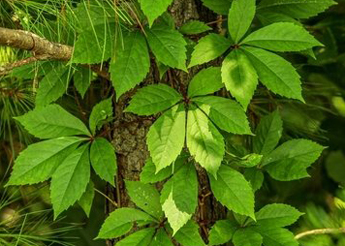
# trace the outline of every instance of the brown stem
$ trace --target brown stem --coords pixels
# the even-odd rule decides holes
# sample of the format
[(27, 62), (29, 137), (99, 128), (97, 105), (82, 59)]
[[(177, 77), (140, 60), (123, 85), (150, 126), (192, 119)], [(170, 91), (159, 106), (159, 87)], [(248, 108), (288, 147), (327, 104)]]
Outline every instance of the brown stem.
[(306, 236), (313, 235), (333, 234), (345, 233), (345, 227), (343, 228), (328, 228), (318, 229), (307, 231), (301, 233), (296, 235), (295, 238), (297, 240)]
[[(38, 61), (49, 60), (53, 60), (68, 61), (71, 59), (73, 52), (73, 47), (68, 45), (61, 44), (52, 42), (33, 33), (27, 31), (11, 29), (0, 27), (0, 46), (8, 46), (19, 49), (23, 50), (32, 51), (33, 56), (16, 62), (11, 64), (8, 64), (0, 68), (0, 77), (9, 74), (14, 68), (18, 67)], [(100, 76), (109, 80), (110, 77), (108, 72), (104, 70), (98, 65), (82, 65), (88, 67), (95, 72)]]

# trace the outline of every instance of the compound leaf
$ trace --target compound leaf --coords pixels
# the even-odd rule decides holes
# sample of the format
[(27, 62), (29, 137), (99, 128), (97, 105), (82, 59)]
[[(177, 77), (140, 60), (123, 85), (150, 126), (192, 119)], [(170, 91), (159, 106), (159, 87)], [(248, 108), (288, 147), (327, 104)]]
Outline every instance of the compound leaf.
[(139, 0), (140, 5), (143, 12), (146, 16), (151, 27), (154, 22), (154, 21), (166, 11), (168, 7), (173, 1), (174, 0), (158, 0), (160, 1), (152, 0)]
[(188, 221), (186, 225), (185, 225), (176, 233), (174, 237), (179, 244), (186, 246), (196, 246), (194, 245), (200, 246), (204, 246), (205, 244), (199, 233), (199, 227), (197, 223), (196, 224), (193, 220), (189, 220), (191, 221)]
[(76, 135), (90, 135), (89, 131), (82, 121), (77, 118), (68, 112), (60, 106), (56, 104), (52, 104), (45, 107), (35, 109), (23, 115), (16, 118), (24, 127), (27, 130), (33, 135), (38, 138), (44, 139), (62, 137)]
[(184, 24), (179, 30), (181, 33), (189, 35), (193, 35), (205, 32), (213, 29), (207, 25), (203, 22), (195, 20), (193, 20)]
[(130, 102), (130, 105), (126, 108), (125, 112), (129, 112), (134, 113), (140, 115), (150, 115), (158, 113), (172, 106), (182, 99), (183, 99), (181, 95), (175, 90), (171, 87), (167, 85), (163, 84), (158, 84), (156, 85), (150, 85), (143, 88), (139, 89)]
[(223, 165), (219, 169), (216, 180), (212, 175), (209, 175), (212, 190), (217, 200), (224, 205), (229, 209), (239, 214), (248, 216), (255, 219), (254, 210), (254, 195), (251, 187), (248, 181), (244, 178), (242, 174), (235, 170), (227, 166)]
[(96, 130), (101, 129), (99, 128), (103, 125), (104, 121), (105, 120), (113, 115), (112, 98), (108, 98), (100, 102), (94, 106), (91, 112), (89, 119), (89, 126), (92, 133), (93, 134), (95, 134)]
[(149, 246), (154, 236), (156, 228), (146, 228), (138, 231), (137, 231), (130, 235), (126, 237), (117, 243), (116, 242), (116, 246)]
[(234, 221), (228, 220), (218, 220), (213, 226), (210, 231), (209, 236), (209, 245), (219, 245), (224, 244), (228, 242), (232, 239), (233, 235), (237, 229), (238, 225)]
[(94, 197), (94, 185), (92, 181), (90, 180), (89, 184), (87, 186), (86, 190), (82, 196), (79, 200), (78, 203), (84, 211), (87, 216), (88, 217), (89, 217), (91, 210)]
[(217, 91), (224, 86), (222, 82), (221, 73), (221, 69), (218, 67), (209, 67), (211, 68), (204, 69), (195, 75), (189, 84), (188, 89), (188, 96), (191, 97), (210, 94), (215, 92)]
[(56, 218), (62, 212), (71, 206), (77, 201), (79, 200), (86, 190), (88, 184), (90, 179), (89, 147), (87, 143), (86, 145), (80, 147), (71, 153), (60, 165), (53, 174), (51, 184), (51, 199), (54, 211), (54, 217)]
[(91, 143), (90, 156), (90, 160), (93, 168), (98, 176), (104, 180), (108, 182), (114, 186), (115, 185), (114, 180), (115, 175), (116, 177), (117, 167), (117, 163), (114, 146), (108, 141), (104, 138), (97, 138)]
[(233, 238), (232, 240), (235, 246), (261, 246), (263, 241), (263, 237), (257, 232), (253, 231), (250, 227), (248, 228), (241, 228), (236, 231), (233, 236)]

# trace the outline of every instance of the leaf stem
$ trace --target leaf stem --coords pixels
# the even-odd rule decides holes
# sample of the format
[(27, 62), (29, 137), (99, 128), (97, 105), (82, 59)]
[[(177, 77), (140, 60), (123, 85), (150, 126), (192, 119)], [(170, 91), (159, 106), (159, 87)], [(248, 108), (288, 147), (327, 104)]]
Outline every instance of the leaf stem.
[(108, 196), (99, 190), (95, 188), (94, 189), (94, 190), (105, 198), (112, 204), (114, 205), (112, 206), (118, 207), (118, 204)]
[(331, 234), (345, 233), (345, 227), (343, 228), (327, 228), (311, 230), (300, 233), (295, 236), (296, 241), (297, 240), (306, 236), (312, 235), (316, 235)]

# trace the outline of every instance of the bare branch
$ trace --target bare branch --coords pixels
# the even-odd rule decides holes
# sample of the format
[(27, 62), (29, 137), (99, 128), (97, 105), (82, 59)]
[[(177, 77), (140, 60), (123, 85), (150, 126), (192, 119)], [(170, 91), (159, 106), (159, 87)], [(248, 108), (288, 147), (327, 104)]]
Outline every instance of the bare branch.
[(295, 238), (297, 240), (303, 237), (311, 235), (317, 235), (330, 234), (334, 234), (345, 233), (345, 228), (326, 228), (322, 229), (317, 229), (304, 232), (301, 233), (296, 235)]
[[(61, 44), (52, 42), (48, 40), (38, 36), (35, 34), (27, 31), (10, 29), (6, 28), (0, 27), (0, 45), (7, 46), (24, 50), (31, 51), (33, 56), (14, 63), (8, 64), (0, 68), (0, 77), (9, 74), (14, 68), (29, 64), (37, 61), (50, 60), (55, 60), (68, 61), (71, 59), (73, 51), (73, 47), (68, 45)], [(109, 80), (109, 73), (98, 65), (82, 65), (88, 67), (102, 77)]]

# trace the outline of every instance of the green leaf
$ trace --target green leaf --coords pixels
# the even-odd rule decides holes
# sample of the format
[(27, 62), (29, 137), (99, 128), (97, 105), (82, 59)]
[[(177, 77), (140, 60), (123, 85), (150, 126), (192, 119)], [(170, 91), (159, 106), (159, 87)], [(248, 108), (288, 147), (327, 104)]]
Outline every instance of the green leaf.
[(166, 232), (165, 232), (164, 228), (162, 228), (158, 230), (151, 243), (150, 246), (173, 246), (173, 244), (170, 239)]
[(201, 107), (203, 111), (195, 107), (189, 109), (188, 113), (187, 132), (187, 146), (189, 151), (196, 161), (210, 173), (216, 176), (225, 152), (224, 141), (222, 136), (206, 115), (210, 115), (210, 106), (203, 104)]
[(212, 33), (200, 39), (198, 43), (194, 48), (189, 66), (188, 67), (192, 67), (196, 65), (200, 65), (215, 59), (222, 55), (224, 53), (229, 49), (231, 45), (231, 41), (228, 39), (218, 34), (214, 34)]
[(287, 61), (281, 57), (275, 54), (265, 50), (251, 47), (245, 47), (243, 49), (250, 60), (252, 64), (256, 70), (260, 80), (266, 87), (275, 93), (285, 97), (299, 100), (304, 101), (301, 93), (302, 91), (300, 77), (293, 66)]
[(86, 126), (77, 118), (65, 110), (60, 106), (56, 104), (52, 104), (42, 108), (37, 108), (23, 115), (16, 118), (24, 127), (30, 133), (36, 137), (41, 139), (54, 138), (66, 136), (79, 135), (90, 135), (90, 133)]
[(123, 94), (129, 90), (133, 88), (138, 84), (144, 80), (149, 71), (150, 67), (150, 61), (149, 54), (145, 38), (138, 30), (134, 32), (130, 32), (123, 38), (123, 42), (119, 42), (115, 53), (115, 57), (112, 59), (110, 67), (111, 79), (115, 89), (117, 99)]
[(78, 201), (85, 192), (90, 179), (89, 147), (89, 143), (80, 147), (70, 154), (60, 165), (53, 174), (51, 184), (51, 199), (54, 211), (54, 218), (57, 218), (58, 215)]
[(184, 24), (179, 30), (181, 33), (189, 35), (193, 35), (202, 33), (213, 29), (207, 25), (203, 22), (195, 20), (193, 20)]
[(287, 15), (280, 13), (262, 10), (257, 13), (257, 18), (259, 19), (263, 26), (266, 26), (276, 22), (292, 22), (298, 25), (302, 25), (297, 20)]
[(317, 46), (324, 46), (306, 31), (303, 27), (290, 22), (282, 22), (280, 23), (274, 23), (270, 25), (264, 27), (252, 33), (245, 38), (242, 42), (244, 44), (251, 45), (270, 50), (275, 51), (281, 52), (290, 51), (300, 51), (308, 49)]
[(70, 68), (61, 64), (56, 67), (49, 68), (45, 74), (44, 78), (40, 81), (39, 86), (36, 97), (36, 106), (41, 107), (45, 106), (55, 101), (63, 95), (67, 90), (69, 84), (70, 76)]
[(257, 219), (257, 225), (264, 228), (269, 228), (284, 227), (289, 226), (296, 222), (303, 213), (300, 212), (295, 208), (289, 205), (285, 204), (269, 204), (264, 207), (259, 211), (255, 214)]
[(221, 129), (227, 132), (237, 134), (252, 134), (251, 131), (247, 117), (241, 106), (236, 102), (230, 99), (214, 96), (209, 96), (205, 97), (199, 97), (192, 100), (200, 106), (205, 103), (211, 107), (209, 115), (208, 115), (215, 124)]
[(154, 219), (149, 215), (139, 210), (131, 208), (120, 208), (113, 211), (105, 221), (96, 239), (111, 239), (119, 237), (129, 232), (133, 226), (133, 222), (154, 222)]
[(222, 78), (225, 85), (235, 99), (240, 102), (242, 106), (246, 109), (251, 100), (253, 96), (258, 83), (258, 76), (248, 57), (244, 54), (242, 50), (234, 49), (224, 60), (222, 66)]
[(199, 226), (193, 220), (189, 220), (187, 224), (182, 227), (175, 235), (174, 237), (178, 243), (179, 243), (184, 246), (204, 246), (205, 244), (199, 233)]
[(37, 183), (42, 182), (50, 178), (56, 170), (56, 169), (70, 153), (77, 148), (77, 147), (83, 139), (75, 137), (62, 137), (58, 138), (44, 141), (29, 145), (25, 150), (20, 153), (15, 162), (11, 176), (9, 181), (6, 185), (20, 185), (33, 184)]
[(236, 165), (238, 165), (242, 167), (249, 168), (254, 167), (260, 164), (263, 157), (263, 155), (255, 154), (256, 153), (252, 153), (240, 158), (239, 160), (235, 160)]
[(173, 164), (163, 169), (158, 172), (156, 172), (156, 167), (152, 161), (151, 157), (146, 161), (145, 165), (142, 170), (140, 174), (140, 181), (144, 183), (155, 183), (161, 181), (162, 181), (172, 175), (184, 165), (185, 163), (186, 158), (183, 156), (179, 156), (173, 163)]
[(228, 26), (230, 34), (235, 43), (238, 43), (248, 30), (253, 20), (255, 15), (256, 5), (256, 1), (254, 0), (233, 0), (232, 3), (229, 13), (228, 18)]
[(147, 228), (138, 231), (126, 237), (117, 243), (116, 242), (116, 246), (149, 246), (154, 236), (156, 228)]
[(158, 84), (154, 85), (150, 85), (143, 88), (139, 89), (130, 102), (130, 105), (126, 108), (125, 112), (129, 112), (134, 113), (140, 115), (150, 115), (158, 113), (174, 105), (178, 102), (183, 99), (181, 95), (175, 90), (171, 87), (165, 84)]
[(216, 13), (222, 15), (227, 15), (228, 13), (228, 11), (231, 5), (232, 0), (202, 0), (203, 4), (210, 9)]
[(188, 222), (192, 215), (195, 211), (198, 204), (198, 183), (196, 171), (194, 165), (190, 164), (185, 164), (181, 169), (177, 171), (169, 181), (165, 184), (163, 189), (161, 193), (161, 203), (164, 211), (169, 223), (173, 230), (174, 234), (183, 226)]
[(233, 236), (233, 240), (232, 240), (235, 246), (261, 246), (263, 241), (263, 237), (258, 233), (254, 231), (250, 228), (241, 228), (236, 231)]
[(277, 145), (282, 135), (283, 127), (283, 123), (278, 111), (276, 111), (262, 118), (257, 128), (255, 133), (256, 135), (253, 140), (253, 148), (254, 152), (260, 154), (265, 155), (271, 152)]
[(158, 61), (172, 68), (182, 69), (180, 70), (186, 71), (186, 58), (187, 60), (186, 51), (186, 42), (184, 39), (182, 34), (177, 31), (168, 28), (164, 25), (160, 25), (156, 24), (150, 29), (146, 29), (147, 36), (147, 40), (152, 51)]
[(162, 217), (163, 214), (160, 202), (160, 196), (157, 190), (151, 185), (142, 183), (139, 181), (126, 181), (126, 186), (128, 193), (128, 194), (133, 202), (140, 208), (158, 220)]
[(248, 181), (244, 178), (242, 174), (235, 170), (227, 166), (222, 165), (219, 170), (217, 175), (217, 179), (210, 175), (209, 176), (212, 190), (217, 200), (229, 209), (239, 214), (248, 216), (255, 220), (254, 209), (254, 195), (250, 185)]
[(88, 64), (93, 64), (100, 63), (108, 59), (112, 56), (114, 49), (115, 31), (117, 27), (115, 23), (110, 23), (102, 18), (98, 18), (103, 20), (100, 23), (96, 23), (83, 30), (79, 35), (74, 45), (74, 51), (71, 62), (75, 63)]
[(93, 78), (93, 76), (92, 72), (89, 68), (79, 67), (78, 66), (78, 70), (74, 73), (74, 85), (77, 90), (81, 96), (83, 99), (85, 95), (85, 94), (89, 87)]
[(93, 168), (98, 176), (104, 180), (115, 186), (114, 179), (116, 175), (117, 169), (117, 161), (113, 145), (104, 138), (97, 138), (91, 143), (90, 156), (90, 160)]
[(185, 127), (186, 115), (184, 110), (182, 106), (177, 105), (172, 108), (164, 113), (151, 127), (147, 135), (147, 143), (150, 154), (152, 160), (156, 167), (156, 172), (158, 172), (171, 164), (177, 157), (181, 152), (184, 146), (185, 134)]
[(232, 239), (233, 235), (237, 229), (238, 225), (234, 221), (228, 220), (218, 220), (213, 226), (210, 231), (209, 234), (209, 245), (219, 245), (224, 244), (228, 242)]
[(260, 189), (262, 185), (264, 180), (264, 176), (261, 170), (260, 170), (256, 168), (249, 168), (244, 171), (244, 174), (243, 174), (247, 181), (249, 181), (254, 192)]
[(152, 25), (156, 19), (164, 13), (172, 2), (174, 1), (172, 0), (162, 0), (158, 1), (146, 0), (139, 0), (140, 5), (143, 12), (146, 16), (148, 20), (150, 26), (152, 26)]
[(100, 129), (104, 122), (104, 120), (105, 120), (113, 115), (112, 98), (108, 98), (100, 102), (94, 106), (91, 112), (89, 119), (89, 126), (92, 133), (93, 134), (95, 134), (96, 130)]
[(309, 176), (306, 170), (309, 166), (317, 160), (323, 151), (324, 147), (316, 143), (309, 140), (303, 139), (296, 139), (285, 142), (281, 145), (264, 158), (262, 165), (273, 178), (282, 181), (286, 181), (304, 178)]
[(337, 2), (330, 0), (296, 0), (290, 1), (270, 0), (264, 0), (259, 3), (258, 10), (262, 11), (263, 10), (269, 10), (275, 12), (281, 13), (296, 18), (308, 18), (316, 15), (324, 11)]
[(89, 217), (92, 206), (93, 201), (94, 197), (94, 185), (92, 181), (90, 179), (90, 181), (86, 189), (86, 190), (82, 196), (79, 200), (78, 203), (82, 208), (87, 216), (88, 217)]
[(223, 87), (224, 86), (222, 82), (221, 73), (221, 69), (218, 67), (209, 67), (211, 68), (204, 69), (202, 70), (194, 76), (189, 84), (188, 89), (188, 95), (190, 98), (193, 97), (203, 95), (211, 94), (217, 91)]
[(299, 246), (298, 242), (294, 239), (294, 235), (289, 230), (281, 228), (270, 228), (256, 227), (252, 227), (259, 233), (260, 233), (263, 238), (263, 244), (266, 246)]

